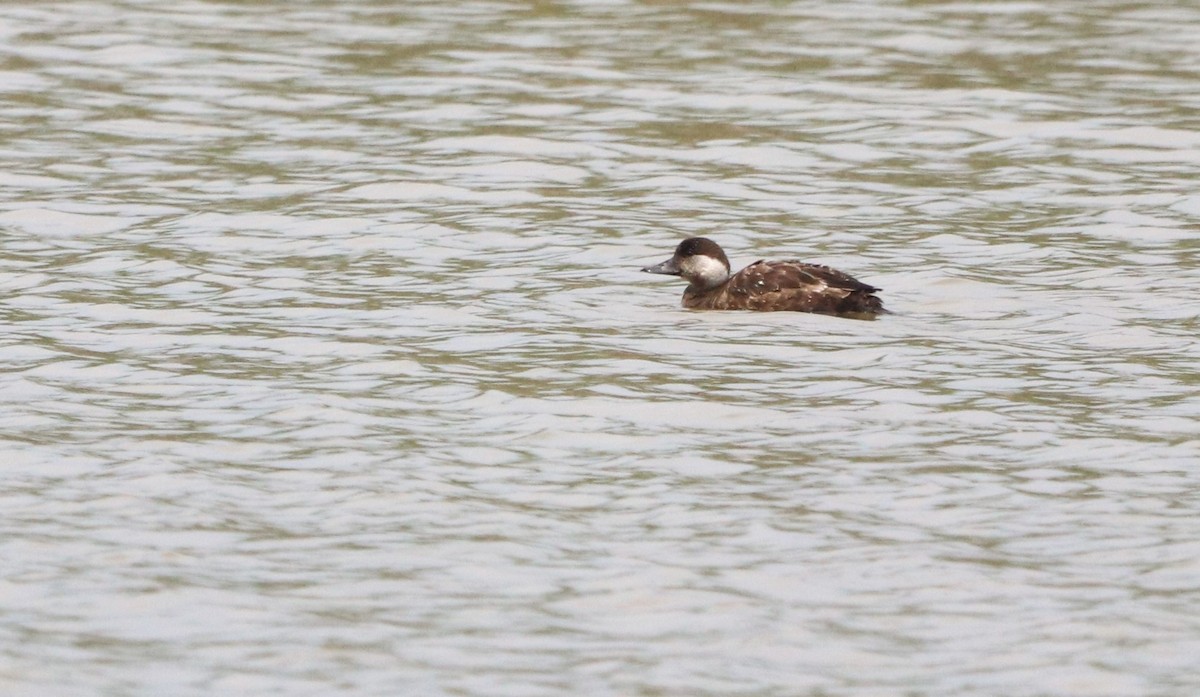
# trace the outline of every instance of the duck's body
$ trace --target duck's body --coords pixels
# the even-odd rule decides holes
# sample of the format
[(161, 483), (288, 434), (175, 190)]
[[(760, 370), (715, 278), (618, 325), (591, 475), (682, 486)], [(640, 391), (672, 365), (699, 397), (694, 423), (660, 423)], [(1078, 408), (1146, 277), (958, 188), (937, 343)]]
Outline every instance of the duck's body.
[(730, 274), (730, 264), (722, 249), (714, 242), (706, 238), (687, 238), (678, 245), (672, 258), (659, 264), (643, 268), (644, 272), (682, 276), (689, 284), (683, 295), (683, 307), (690, 309), (770, 311), (798, 311), (854, 317), (871, 317), (885, 312), (880, 299), (874, 295), (880, 289), (861, 282), (842, 272), (829, 267), (792, 260), (755, 262), (735, 274)]

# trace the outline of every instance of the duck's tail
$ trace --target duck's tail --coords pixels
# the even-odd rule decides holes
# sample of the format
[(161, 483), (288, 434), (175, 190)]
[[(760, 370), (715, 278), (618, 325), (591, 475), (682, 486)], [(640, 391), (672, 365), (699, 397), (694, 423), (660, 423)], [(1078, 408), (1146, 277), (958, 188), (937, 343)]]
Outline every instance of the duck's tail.
[(883, 306), (881, 299), (872, 293), (881, 289), (873, 288), (869, 291), (863, 290), (856, 290), (846, 295), (839, 306), (839, 312), (851, 314), (871, 315), (890, 314)]

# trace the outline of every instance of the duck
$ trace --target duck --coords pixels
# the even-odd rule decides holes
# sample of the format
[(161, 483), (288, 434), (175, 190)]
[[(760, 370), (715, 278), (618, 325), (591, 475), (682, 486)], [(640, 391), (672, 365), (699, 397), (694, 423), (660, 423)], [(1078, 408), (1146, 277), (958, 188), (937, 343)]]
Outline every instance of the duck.
[(887, 312), (877, 294), (883, 289), (859, 281), (846, 273), (823, 265), (807, 263), (797, 260), (757, 261), (732, 274), (730, 263), (722, 248), (716, 242), (704, 237), (690, 237), (679, 243), (670, 259), (641, 269), (647, 273), (680, 276), (690, 284), (683, 293), (682, 306), (687, 309), (704, 310), (789, 311), (814, 313), (861, 319), (872, 319)]

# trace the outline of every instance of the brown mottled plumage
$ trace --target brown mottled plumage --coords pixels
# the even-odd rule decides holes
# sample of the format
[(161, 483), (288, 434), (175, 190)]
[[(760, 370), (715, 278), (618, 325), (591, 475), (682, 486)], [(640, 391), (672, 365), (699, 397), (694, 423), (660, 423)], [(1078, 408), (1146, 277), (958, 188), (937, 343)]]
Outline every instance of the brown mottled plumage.
[(691, 309), (770, 311), (796, 311), (865, 318), (884, 313), (881, 300), (875, 295), (880, 289), (861, 282), (842, 272), (826, 266), (805, 263), (795, 260), (773, 261), (757, 261), (731, 276), (729, 262), (720, 246), (706, 238), (687, 238), (678, 245), (671, 260), (641, 269), (646, 272), (681, 276), (690, 283), (683, 296), (683, 307)]

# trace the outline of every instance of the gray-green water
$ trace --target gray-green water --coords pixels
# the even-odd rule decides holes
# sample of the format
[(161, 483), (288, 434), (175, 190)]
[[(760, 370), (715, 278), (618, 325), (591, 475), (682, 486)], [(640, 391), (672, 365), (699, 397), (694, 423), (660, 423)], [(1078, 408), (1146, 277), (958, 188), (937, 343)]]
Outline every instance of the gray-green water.
[[(0, 684), (3, 695), (951, 695), (1189, 696), (1200, 692), (1200, 301), (1200, 7), (1185, 3), (1049, 3), (255, 2), (7, 3), (0, 8)], [(895, 314), (873, 323), (799, 314), (684, 313), (680, 283), (636, 272), (693, 234), (715, 237), (739, 264), (770, 256), (830, 263), (878, 286)]]

